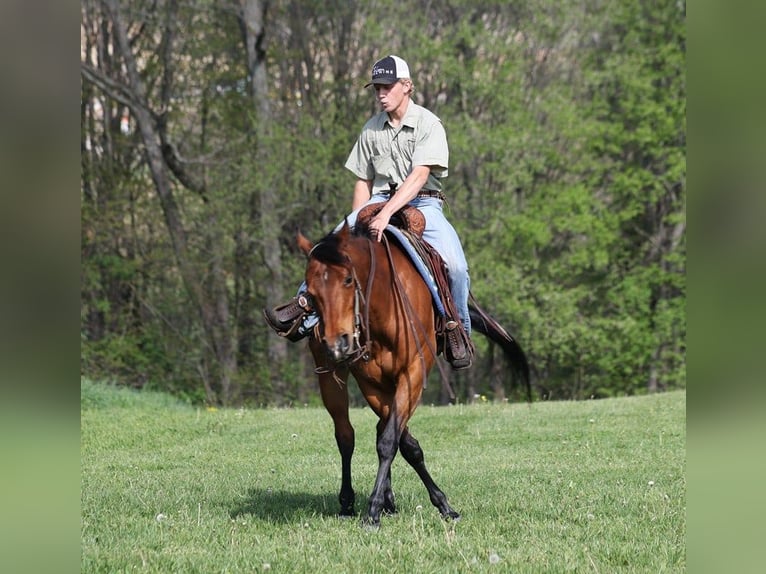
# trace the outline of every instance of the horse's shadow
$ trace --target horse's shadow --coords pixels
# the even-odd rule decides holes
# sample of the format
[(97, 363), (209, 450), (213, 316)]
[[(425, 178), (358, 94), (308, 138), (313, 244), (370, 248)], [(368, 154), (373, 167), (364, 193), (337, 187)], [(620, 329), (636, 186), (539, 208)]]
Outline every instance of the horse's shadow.
[(337, 516), (337, 496), (300, 492), (292, 492), (272, 489), (250, 488), (246, 498), (229, 512), (232, 519), (236, 519), (248, 516), (267, 521), (285, 523), (312, 516), (323, 516), (332, 517)]

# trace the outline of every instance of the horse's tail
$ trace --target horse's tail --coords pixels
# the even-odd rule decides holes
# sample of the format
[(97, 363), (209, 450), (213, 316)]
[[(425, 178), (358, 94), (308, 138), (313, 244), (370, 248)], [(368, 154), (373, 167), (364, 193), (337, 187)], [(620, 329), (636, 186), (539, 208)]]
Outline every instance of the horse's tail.
[(527, 400), (532, 402), (532, 396), (529, 365), (525, 353), (517, 341), (494, 319), (483, 310), (471, 293), (469, 299), (469, 311), (472, 328), (481, 333), (502, 348), (505, 357), (511, 368), (514, 384), (520, 381), (526, 390)]

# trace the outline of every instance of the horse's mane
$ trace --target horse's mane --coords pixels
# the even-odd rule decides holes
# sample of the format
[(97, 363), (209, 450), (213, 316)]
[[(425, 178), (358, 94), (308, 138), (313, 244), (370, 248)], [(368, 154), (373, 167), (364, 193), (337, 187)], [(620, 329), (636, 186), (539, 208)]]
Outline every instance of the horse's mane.
[[(322, 263), (333, 265), (343, 265), (348, 263), (348, 256), (340, 250), (341, 241), (340, 232), (331, 232), (315, 244), (310, 253), (311, 257)], [(351, 232), (351, 237), (365, 237), (369, 238), (369, 231), (365, 225), (357, 225)]]
[[(340, 250), (341, 238), (338, 233), (330, 232), (317, 242), (312, 249), (309, 255), (321, 263), (329, 265), (344, 265), (348, 263), (348, 256)], [(353, 235), (358, 236), (361, 234), (356, 230)]]
[(330, 233), (316, 243), (311, 250), (309, 256), (322, 263), (337, 265), (345, 264), (347, 257), (339, 251), (340, 239), (336, 234)]
[(368, 218), (363, 220), (358, 218), (354, 227), (352, 230), (352, 235), (358, 237), (362, 237), (371, 238), (372, 234), (370, 230), (369, 225), (373, 218)]

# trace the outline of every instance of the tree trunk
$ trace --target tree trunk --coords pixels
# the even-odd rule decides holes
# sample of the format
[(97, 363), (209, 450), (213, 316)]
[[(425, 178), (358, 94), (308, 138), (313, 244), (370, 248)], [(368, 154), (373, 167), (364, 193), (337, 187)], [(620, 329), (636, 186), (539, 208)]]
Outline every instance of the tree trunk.
[[(247, 64), (254, 107), (257, 113), (252, 129), (257, 130), (256, 155), (256, 164), (260, 170), (256, 181), (258, 198), (254, 203), (258, 208), (253, 217), (262, 234), (262, 253), (268, 275), (267, 279), (264, 283), (266, 306), (271, 308), (283, 302), (284, 296), (282, 266), (282, 254), (279, 238), (281, 227), (277, 212), (278, 195), (265, 168), (269, 161), (268, 148), (264, 143), (270, 137), (273, 118), (268, 93), (264, 43), (265, 31), (266, 3), (260, 0), (242, 0), (241, 20), (247, 57)], [(269, 336), (267, 350), (269, 363), (276, 367), (271, 370), (273, 387), (280, 400), (286, 390), (281, 379), (279, 366), (283, 364), (287, 356), (287, 342), (281, 337)]]
[[(194, 307), (198, 310), (207, 342), (218, 364), (220, 396), (214, 396), (208, 391), (208, 401), (229, 404), (237, 394), (234, 384), (237, 368), (228, 321), (228, 305), (225, 291), (211, 289), (209, 294), (203, 287), (203, 280), (191, 260), (183, 221), (171, 185), (169, 171), (161, 145), (161, 135), (150, 110), (146, 92), (134, 57), (131, 50), (126, 27), (117, 0), (104, 0), (111, 17), (118, 46), (124, 60), (130, 91), (128, 99), (142, 138), (152, 179), (159, 198), (172, 246), (186, 289)], [(223, 273), (219, 266), (214, 266), (213, 275)]]
[(664, 377), (675, 369), (668, 359), (663, 358), (666, 350), (673, 349), (679, 337), (674, 333), (669, 339), (667, 333), (658, 332), (656, 315), (664, 309), (663, 303), (679, 296), (676, 289), (668, 285), (666, 278), (682, 273), (684, 269), (677, 269), (678, 263), (671, 262), (672, 256), (680, 251), (685, 235), (686, 225), (685, 216), (674, 222), (667, 221), (670, 215), (678, 212), (685, 213), (685, 187), (681, 181), (665, 188), (665, 194), (658, 200), (650, 217), (653, 232), (651, 238), (647, 260), (647, 264), (657, 264), (662, 272), (661, 282), (655, 286), (650, 305), (651, 321), (654, 330), (657, 334), (655, 346), (652, 353), (647, 383), (648, 392), (657, 392), (665, 389), (666, 385)]

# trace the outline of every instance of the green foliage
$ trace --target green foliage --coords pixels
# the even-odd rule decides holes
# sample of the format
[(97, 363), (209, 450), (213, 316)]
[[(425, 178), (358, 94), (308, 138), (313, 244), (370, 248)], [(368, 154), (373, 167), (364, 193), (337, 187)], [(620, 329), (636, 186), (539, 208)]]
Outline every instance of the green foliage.
[[(375, 109), (373, 97), (362, 88), (371, 62), (384, 53), (399, 53), (409, 62), (416, 86), (415, 99), (443, 118), (451, 150), (447, 213), (464, 242), (475, 295), (519, 339), (528, 354), (540, 394), (554, 398), (606, 397), (685, 387), (685, 149), (685, 3), (575, 0), (471, 3), (461, 0), (439, 3), (382, 1), (373, 4), (292, 2), (270, 8), (263, 37), (270, 118), (264, 118), (250, 88), (240, 21), (233, 11), (205, 2), (183, 3), (174, 21), (172, 105), (158, 112), (189, 173), (204, 184), (204, 193), (173, 179), (189, 245), (188, 262), (199, 272), (205, 296), (225, 290), (214, 306), (228, 311), (223, 337), (237, 349), (234, 379), (242, 401), (257, 404), (305, 403), (318, 400), (303, 347), (291, 347), (274, 363), (274, 337), (260, 319), (260, 310), (275, 287), (290, 296), (302, 278), (304, 259), (293, 244), (296, 229), (317, 240), (343, 218), (350, 206), (353, 177), (342, 167), (361, 125)], [(122, 133), (119, 120), (127, 108), (83, 81), (83, 103), (103, 102), (104, 118), (83, 115), (82, 373), (86, 376), (166, 389), (195, 402), (211, 401), (201, 382), (213, 384), (221, 371), (215, 346), (189, 296), (149, 177), (139, 132)], [(143, 2), (125, 13), (138, 31), (133, 47), (147, 62), (142, 71), (151, 103), (159, 100), (167, 76), (161, 49), (166, 12)], [(492, 392), (493, 353), (481, 342), (478, 363), (468, 380), (455, 376), (464, 399)], [(86, 31), (106, 33), (97, 14), (85, 13)], [(119, 61), (98, 61), (103, 73), (119, 75)], [(278, 237), (279, 259), (269, 259), (270, 237)]]
[[(337, 520), (340, 467), (331, 422), (324, 409), (210, 409), (164, 406), (159, 396), (85, 384), (82, 391), (87, 397), (99, 393), (99, 403), (82, 409), (81, 438), (81, 571), (211, 572), (278, 571), (301, 572), (414, 572), (515, 571), (684, 572), (686, 564), (685, 392), (676, 392), (644, 397), (598, 401), (536, 403), (532, 406), (483, 403), (471, 406), (420, 407), (410, 426), (423, 447), (430, 472), (463, 518), (458, 522), (444, 522), (432, 506), (416, 473), (398, 456), (391, 471), (399, 514), (383, 518), (380, 531), (370, 534), (355, 520)], [(351, 409), (357, 442), (352, 471), (358, 507), (362, 510), (378, 469), (374, 443), (376, 419), (369, 409)]]

